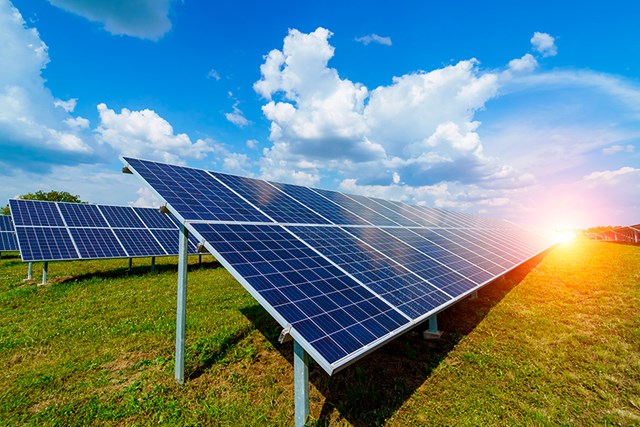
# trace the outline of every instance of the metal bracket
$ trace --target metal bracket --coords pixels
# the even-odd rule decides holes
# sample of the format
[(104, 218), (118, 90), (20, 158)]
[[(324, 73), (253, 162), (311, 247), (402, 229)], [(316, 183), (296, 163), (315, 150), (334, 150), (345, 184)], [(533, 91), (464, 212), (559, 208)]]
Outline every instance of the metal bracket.
[(166, 205), (163, 205), (159, 207), (159, 211), (164, 214), (169, 214), (170, 212)]
[(206, 242), (202, 241), (200, 242), (199, 242), (196, 248), (198, 253), (208, 253), (208, 251), (205, 246), (204, 243)]
[(128, 166), (124, 166), (122, 169), (122, 173), (129, 174), (133, 174), (133, 173), (129, 168)]
[(291, 327), (289, 326), (287, 327), (282, 329), (282, 330), (277, 341), (281, 344), (283, 344), (292, 340), (292, 338), (290, 334)]

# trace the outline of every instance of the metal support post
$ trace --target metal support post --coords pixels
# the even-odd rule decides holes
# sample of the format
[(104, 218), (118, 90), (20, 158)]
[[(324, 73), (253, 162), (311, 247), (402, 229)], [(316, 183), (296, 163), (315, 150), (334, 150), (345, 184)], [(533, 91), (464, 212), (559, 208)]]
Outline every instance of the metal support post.
[(438, 328), (437, 313), (428, 318), (428, 329), (423, 332), (423, 338), (426, 340), (433, 340), (440, 339), (442, 335), (442, 331), (439, 331)]
[(131, 272), (132, 270), (132, 258), (129, 258), (128, 261), (128, 267), (127, 272)]
[(151, 272), (155, 272), (155, 256), (154, 256), (152, 257), (151, 258)]
[(178, 264), (177, 304), (176, 325), (175, 373), (175, 378), (178, 384), (184, 384), (184, 363), (185, 341), (186, 311), (187, 284), (188, 250), (188, 231), (182, 223), (180, 226)]
[(32, 280), (33, 274), (33, 264), (34, 263), (30, 262), (28, 264), (28, 273), (27, 280)]
[(42, 280), (41, 284), (44, 285), (47, 283), (48, 265), (48, 261), (44, 261), (43, 265)]
[(295, 422), (295, 427), (302, 427), (306, 425), (306, 422), (309, 415), (309, 394), (308, 371), (308, 356), (304, 349), (294, 340), (293, 346), (294, 350), (294, 376)]
[(200, 254), (198, 254), (198, 263), (200, 267), (202, 263), (202, 255)]

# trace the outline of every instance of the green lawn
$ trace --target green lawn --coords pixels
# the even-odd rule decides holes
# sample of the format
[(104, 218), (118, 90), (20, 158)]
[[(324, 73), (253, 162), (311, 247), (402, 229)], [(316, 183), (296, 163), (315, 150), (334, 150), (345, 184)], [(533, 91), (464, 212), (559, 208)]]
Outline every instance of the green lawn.
[[(0, 264), (0, 425), (212, 425), (216, 426), (293, 425), (293, 380), (291, 343), (277, 344), (280, 328), (240, 285), (208, 256), (201, 268), (193, 257), (189, 274), (187, 321), (186, 385), (178, 387), (173, 380), (175, 318), (176, 258), (158, 258), (158, 273), (149, 273), (149, 259), (134, 260), (134, 272), (126, 273), (126, 260), (49, 263), (49, 286), (22, 283), (27, 270), (17, 257), (1, 257)], [(313, 364), (310, 371), (312, 425), (328, 425), (640, 425), (640, 247), (579, 240), (570, 245), (558, 247), (481, 290), (477, 299), (463, 301), (439, 316), (443, 339), (435, 343), (422, 340), (419, 329), (408, 333), (331, 378)]]

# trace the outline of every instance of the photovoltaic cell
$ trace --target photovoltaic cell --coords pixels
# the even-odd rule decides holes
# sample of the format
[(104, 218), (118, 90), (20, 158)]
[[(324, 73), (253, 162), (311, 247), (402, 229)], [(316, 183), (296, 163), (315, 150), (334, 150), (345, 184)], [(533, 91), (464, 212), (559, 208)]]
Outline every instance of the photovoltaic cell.
[(98, 209), (96, 205), (73, 203), (62, 203), (58, 202), (57, 204), (67, 226), (72, 227), (107, 227), (107, 223)]
[(79, 257), (67, 229), (63, 227), (53, 227), (49, 228), (41, 227), (16, 227), (17, 236), (20, 243), (20, 251), (22, 259), (24, 262), (46, 260), (50, 261), (72, 259), (78, 259)]
[(370, 292), (306, 246), (280, 226), (272, 225), (193, 224), (194, 229), (238, 272), (251, 288), (330, 363), (334, 362), (390, 333), (409, 321)]
[[(552, 242), (527, 230), (504, 221), (490, 220), (475, 216), (379, 199), (287, 184), (282, 184), (141, 160), (124, 158), (129, 170), (141, 177), (167, 202), (167, 208), (183, 220), (191, 235), (204, 239), (205, 245), (284, 327), (291, 327), (291, 335), (331, 374), (410, 327), (422, 321), (550, 246)], [(156, 235), (157, 240), (171, 242), (173, 238)]]
[(60, 213), (57, 208), (56, 204), (48, 202), (25, 200), (9, 200), (12, 217), (15, 227), (22, 226), (29, 226), (64, 227), (64, 222)]
[(211, 173), (217, 178), (254, 205), (260, 209), (267, 215), (272, 218), (277, 222), (284, 223), (295, 223), (328, 224), (330, 223), (316, 214), (298, 202), (267, 182), (248, 178), (217, 173)]
[(122, 206), (113, 206), (101, 205), (100, 210), (112, 228), (145, 228), (144, 224), (136, 214), (134, 210), (130, 207)]
[(18, 251), (18, 246), (12, 221), (10, 215), (0, 215), (0, 251)]
[(164, 214), (160, 213), (158, 209), (148, 208), (134, 207), (133, 209), (142, 220), (144, 224), (147, 228), (154, 229), (176, 229), (176, 223), (172, 219), (172, 215), (168, 214)]
[(206, 172), (201, 170), (125, 158), (129, 165), (135, 169), (136, 173), (143, 177), (162, 198), (179, 212), (185, 220), (243, 221), (272, 222), (216, 180)]
[(136, 254), (136, 256), (163, 256), (168, 255), (161, 246), (148, 229), (132, 229), (122, 228), (113, 230), (128, 254)]
[(128, 256), (118, 241), (112, 230), (103, 228), (77, 228), (71, 227), (69, 230), (78, 250), (80, 257), (89, 259), (110, 258), (124, 258)]

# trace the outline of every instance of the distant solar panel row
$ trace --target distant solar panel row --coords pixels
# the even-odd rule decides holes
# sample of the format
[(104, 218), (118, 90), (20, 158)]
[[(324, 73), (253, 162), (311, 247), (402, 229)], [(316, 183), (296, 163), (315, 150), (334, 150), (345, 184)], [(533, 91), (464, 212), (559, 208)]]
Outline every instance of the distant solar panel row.
[(552, 243), (544, 237), (512, 223), (367, 197), (286, 184), (282, 184), (135, 159), (124, 158), (128, 168), (145, 180), (176, 216), (184, 221), (189, 231), (205, 241), (206, 246), (283, 327), (290, 327), (292, 335), (315, 360), (330, 374), (549, 247)]
[[(158, 209), (133, 207), (50, 202), (13, 199), (10, 204), (21, 255), (23, 262), (84, 259), (119, 258), (176, 255), (178, 251), (178, 224), (171, 215), (160, 213)], [(192, 237), (188, 252), (195, 253), (198, 242)]]
[(12, 221), (10, 215), (0, 215), (0, 251), (18, 251), (18, 246)]

